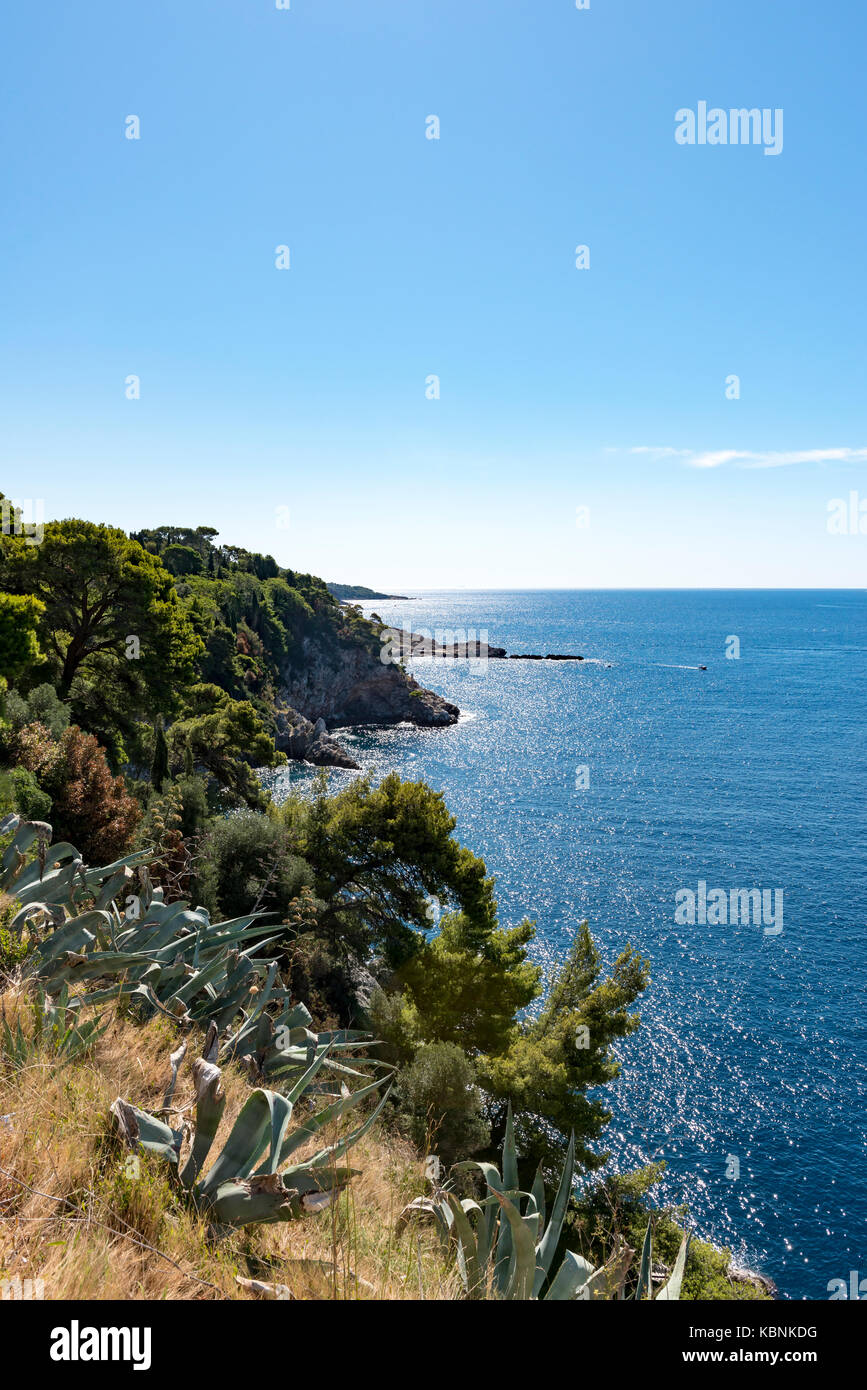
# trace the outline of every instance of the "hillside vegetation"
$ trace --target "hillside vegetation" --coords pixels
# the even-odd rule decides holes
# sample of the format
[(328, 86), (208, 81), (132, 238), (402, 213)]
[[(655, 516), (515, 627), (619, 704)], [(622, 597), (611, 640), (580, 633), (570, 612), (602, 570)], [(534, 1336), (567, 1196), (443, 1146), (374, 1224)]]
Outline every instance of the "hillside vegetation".
[(758, 1297), (762, 1288), (730, 1276), (728, 1254), (682, 1238), (685, 1213), (654, 1212), (648, 1199), (659, 1168), (597, 1182), (619, 1071), (615, 1044), (637, 1029), (650, 966), (630, 946), (605, 963), (585, 922), (552, 979), (533, 961), (534, 922), (500, 924), (494, 884), (483, 861), (459, 843), (444, 799), (423, 783), (359, 778), (333, 794), (323, 773), (309, 794), (273, 804), (256, 771), (282, 762), (289, 693), (329, 690), (334, 718), (349, 718), (356, 674), (375, 671), (382, 717), (406, 700), (435, 723), (444, 711), (399, 669), (379, 663), (379, 630), (350, 608), (343, 613), (321, 580), (280, 567), (270, 558), (218, 545), (210, 528), (124, 532), (82, 521), (49, 522), (39, 544), (22, 532), (0, 537), (0, 1136), (0, 1277), (43, 1278), (49, 1297), (242, 1297), (263, 1295), (240, 1277), (298, 1297), (469, 1298)]

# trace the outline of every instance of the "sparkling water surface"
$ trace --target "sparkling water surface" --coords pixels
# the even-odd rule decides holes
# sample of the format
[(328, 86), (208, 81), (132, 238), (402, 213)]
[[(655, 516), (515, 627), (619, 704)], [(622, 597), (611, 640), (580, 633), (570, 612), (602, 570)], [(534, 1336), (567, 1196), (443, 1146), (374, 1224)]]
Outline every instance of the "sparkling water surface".
[[(867, 669), (867, 604), (861, 591), (517, 592), (425, 592), (413, 600), (363, 604), (391, 624), (433, 631), (471, 630), (510, 651), (581, 653), (585, 662), (414, 662), (416, 678), (461, 707), (462, 721), (448, 730), (352, 729), (339, 735), (365, 770), (423, 779), (446, 795), (461, 840), (482, 856), (497, 882), (501, 921), (510, 925), (528, 914), (538, 922), (537, 958), (549, 967), (562, 960), (579, 922), (587, 918), (606, 966), (628, 941), (650, 958), (652, 979), (640, 1005), (642, 1027), (618, 1048), (623, 1074), (603, 1093), (614, 1116), (605, 1137), (611, 1165), (621, 1170), (659, 1156), (668, 1163), (656, 1200), (687, 1201), (693, 1226), (775, 1280), (783, 1297), (827, 1299), (829, 1280), (867, 1274), (865, 1022), (865, 673)], [(710, 887), (783, 889), (783, 932), (768, 936), (761, 925), (677, 925), (674, 895), (701, 880)], [(272, 778), (276, 796), (309, 783), (313, 770), (293, 764)], [(740, 641), (739, 659), (725, 656), (730, 637)], [(730, 1154), (739, 1161), (739, 1178), (726, 1177)], [(335, 789), (357, 773), (332, 772)]]

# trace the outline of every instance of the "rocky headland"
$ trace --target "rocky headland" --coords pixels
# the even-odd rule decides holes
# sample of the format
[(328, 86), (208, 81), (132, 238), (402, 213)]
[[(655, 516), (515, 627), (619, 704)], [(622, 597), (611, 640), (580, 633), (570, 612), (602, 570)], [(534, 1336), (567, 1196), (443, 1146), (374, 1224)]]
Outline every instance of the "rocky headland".
[(330, 733), (333, 729), (359, 724), (387, 726), (405, 722), (432, 729), (456, 724), (460, 714), (458, 707), (431, 691), (424, 688), (397, 663), (381, 660), (380, 651), (354, 643), (328, 642), (307, 637), (292, 664), (282, 671), (276, 747), (291, 757), (318, 764), (353, 768), (359, 766)]
[(378, 646), (356, 642), (324, 641), (321, 634), (307, 636), (281, 675), (274, 744), (291, 758), (319, 765), (355, 768), (359, 766), (331, 731), (353, 725), (393, 725), (404, 722), (431, 729), (455, 724), (461, 714), (458, 707), (423, 686), (402, 666), (404, 661), (426, 659), (473, 660), (584, 661), (582, 655), (558, 653), (512, 653), (479, 640), (440, 642), (429, 635), (385, 626), (379, 631)]

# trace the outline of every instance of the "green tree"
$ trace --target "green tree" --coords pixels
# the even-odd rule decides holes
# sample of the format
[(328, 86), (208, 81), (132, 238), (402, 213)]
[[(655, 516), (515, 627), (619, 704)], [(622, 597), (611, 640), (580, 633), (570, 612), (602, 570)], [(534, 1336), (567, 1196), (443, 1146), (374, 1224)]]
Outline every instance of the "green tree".
[(157, 558), (118, 529), (74, 519), (47, 523), (41, 545), (29, 546), (23, 537), (4, 537), (0, 543), (0, 586), (12, 593), (32, 596), (45, 605), (38, 630), (61, 698), (72, 697), (74, 715), (78, 717), (75, 684), (112, 682), (112, 676), (129, 699), (129, 672), (136, 672), (136, 694), (144, 711), (172, 710), (180, 687), (192, 677), (201, 646), (176, 598), (172, 577)]
[(154, 749), (151, 767), (151, 782), (156, 791), (161, 791), (170, 774), (168, 746), (165, 735), (163, 721), (160, 717), (156, 722), (154, 738)]
[(467, 940), (474, 946), (485, 942), (497, 924), (492, 880), (487, 877), (484, 862), (454, 840), (455, 822), (441, 796), (422, 782), (405, 782), (391, 773), (375, 788), (368, 778), (360, 778), (334, 796), (328, 796), (324, 777), (313, 799), (289, 798), (281, 812), (297, 850), (314, 867), (316, 896), (325, 904), (319, 919), (321, 931), (363, 956), (372, 948), (381, 950), (392, 966), (406, 961), (422, 944), (418, 934), (430, 929), (429, 903), (432, 896), (460, 908), (465, 915)]
[(497, 1148), (505, 1131), (507, 1100), (512, 1100), (521, 1154), (531, 1171), (540, 1160), (548, 1167), (573, 1129), (576, 1136), (576, 1159), (590, 1170), (600, 1167), (607, 1156), (588, 1147), (598, 1142), (612, 1114), (601, 1099), (587, 1096), (587, 1091), (611, 1083), (620, 1072), (620, 1064), (611, 1050), (613, 1041), (630, 1035), (639, 1025), (639, 1015), (629, 1010), (648, 983), (648, 964), (630, 945), (617, 957), (609, 977), (600, 980), (601, 962), (586, 922), (580, 927), (568, 959), (554, 977), (539, 1015), (520, 1024), (505, 1052), (479, 1057), (480, 1082), (492, 1098), (492, 1147)]
[(191, 755), (194, 765), (205, 769), (227, 790), (235, 803), (241, 802), (251, 807), (264, 807), (269, 799), (254, 773), (253, 767), (276, 767), (286, 762), (285, 755), (277, 751), (254, 706), (248, 701), (236, 701), (216, 685), (200, 683), (192, 686), (187, 693), (185, 716), (171, 726), (168, 736), (171, 766), (188, 766), (187, 749)]
[(202, 573), (205, 563), (200, 553), (195, 549), (186, 545), (173, 544), (166, 547), (163, 551), (161, 557), (164, 566), (175, 576), (182, 576)]
[(527, 948), (536, 931), (529, 919), (510, 929), (497, 928), (480, 940), (461, 912), (443, 917), (438, 934), (420, 947), (401, 971), (398, 978), (415, 1013), (417, 1034), (425, 1041), (457, 1044), (470, 1054), (503, 1053), (515, 1037), (518, 1015), (539, 996), (542, 971), (527, 958)]
[(33, 596), (0, 593), (0, 674), (13, 681), (20, 679), (28, 669), (38, 664), (44, 658), (37, 639), (37, 628), (45, 610), (45, 605)]

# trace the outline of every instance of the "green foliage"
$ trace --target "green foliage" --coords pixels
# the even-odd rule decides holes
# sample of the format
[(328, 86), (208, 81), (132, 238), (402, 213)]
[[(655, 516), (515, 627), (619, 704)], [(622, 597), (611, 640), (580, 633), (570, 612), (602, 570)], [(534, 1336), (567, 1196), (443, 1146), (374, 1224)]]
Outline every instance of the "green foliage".
[(0, 893), (0, 977), (8, 977), (14, 975), (27, 958), (32, 948), (32, 943), (26, 931), (13, 930), (11, 924), (20, 909), (20, 904)]
[(253, 807), (263, 807), (269, 799), (253, 772), (254, 767), (276, 767), (286, 762), (285, 754), (277, 752), (255, 709), (249, 701), (236, 701), (214, 684), (196, 684), (186, 694), (186, 715), (171, 726), (168, 737), (171, 765), (182, 766), (188, 749), (195, 767), (207, 770), (237, 801)]
[(203, 556), (193, 547), (182, 545), (174, 544), (166, 547), (163, 551), (161, 556), (162, 562), (173, 575), (180, 576), (202, 573), (204, 566)]
[[(326, 1127), (337, 1123), (350, 1109), (374, 1097), (383, 1085), (384, 1077), (333, 1099), (318, 1111), (306, 1113), (301, 1124), (289, 1129), (295, 1106), (302, 1097), (306, 1098), (330, 1050), (322, 1047), (286, 1096), (263, 1088), (251, 1091), (220, 1152), (204, 1172), (225, 1105), (220, 1068), (216, 1065), (217, 1028), (210, 1025), (203, 1055), (193, 1063), (192, 1073), (195, 1090), (195, 1126), (187, 1161), (180, 1165), (183, 1132), (117, 1098), (111, 1109), (121, 1135), (130, 1146), (161, 1155), (177, 1172), (178, 1185), (196, 1208), (204, 1212), (216, 1228), (289, 1221), (328, 1206), (354, 1174), (352, 1169), (337, 1166), (339, 1160), (363, 1136), (375, 1121), (386, 1095), (356, 1128), (306, 1159), (290, 1163), (291, 1157)], [(177, 1074), (187, 1044), (172, 1055), (172, 1079), (162, 1113), (168, 1110)]]
[(153, 758), (151, 765), (151, 784), (159, 792), (169, 777), (169, 753), (162, 719), (158, 719), (155, 729)]
[(581, 1165), (596, 1168), (605, 1160), (589, 1146), (598, 1141), (611, 1115), (601, 1100), (586, 1093), (615, 1079), (620, 1069), (610, 1045), (636, 1028), (639, 1018), (627, 1010), (647, 983), (646, 964), (629, 948), (617, 959), (609, 979), (600, 980), (600, 960), (585, 923), (579, 931), (568, 960), (550, 983), (545, 1004), (535, 1016), (520, 1017), (542, 993), (541, 972), (526, 956), (535, 931), (529, 920), (512, 929), (496, 929), (480, 942), (462, 913), (444, 916), (438, 934), (420, 946), (392, 978), (397, 990), (375, 996), (371, 1008), (372, 1025), (389, 1046), (391, 1059), (406, 1066), (422, 1043), (452, 1042), (475, 1060), (480, 1084), (486, 1093), (495, 1146), (503, 1140), (507, 1100), (513, 1105), (521, 1162), (532, 1170), (541, 1161), (548, 1172), (557, 1161), (568, 1133), (575, 1132)]
[(585, 922), (580, 928), (570, 955), (551, 983), (544, 1006), (536, 1017), (522, 1023), (505, 1053), (483, 1055), (479, 1063), (482, 1085), (499, 1104), (493, 1132), (505, 1123), (505, 1102), (510, 1100), (516, 1112), (520, 1149), (524, 1162), (550, 1164), (567, 1132), (575, 1131), (580, 1163), (587, 1168), (598, 1168), (607, 1158), (587, 1147), (599, 1140), (611, 1115), (601, 1100), (586, 1094), (589, 1089), (608, 1084), (619, 1075), (620, 1065), (612, 1051), (612, 1042), (633, 1032), (640, 1018), (628, 1010), (648, 983), (647, 963), (629, 946), (618, 956), (609, 977), (600, 981), (600, 959)]
[[(117, 528), (76, 520), (46, 523), (41, 545), (29, 546), (23, 536), (4, 537), (0, 543), (0, 586), (9, 593), (33, 598), (42, 605), (38, 628), (39, 641), (46, 654), (46, 669), (62, 700), (71, 702), (74, 720), (84, 727), (100, 732), (99, 711), (109, 709), (117, 721), (137, 709), (153, 713), (171, 708), (179, 685), (190, 678), (201, 647), (174, 592), (172, 576), (157, 559)], [(131, 649), (128, 638), (137, 640)]]
[(65, 984), (56, 1000), (39, 988), (35, 989), (30, 1003), (31, 1029), (24, 1030), (20, 1012), (12, 1029), (6, 1015), (4, 1002), (0, 1001), (0, 1049), (7, 1065), (18, 1070), (43, 1056), (59, 1067), (79, 1059), (90, 1051), (107, 1026), (100, 1027), (101, 1017), (79, 1023), (82, 1001), (78, 998), (71, 998)]
[(20, 729), (28, 725), (38, 723), (47, 730), (52, 739), (58, 740), (70, 722), (70, 706), (59, 700), (53, 686), (46, 682), (33, 688), (26, 696), (22, 696), (16, 691), (10, 691), (5, 700), (5, 717), (15, 729)]
[(421, 782), (405, 782), (391, 773), (375, 788), (367, 778), (359, 778), (337, 794), (328, 797), (323, 780), (312, 800), (291, 797), (280, 810), (281, 819), (289, 828), (295, 848), (313, 867), (315, 896), (323, 903), (319, 929), (330, 939), (340, 939), (362, 956), (378, 948), (392, 966), (405, 962), (421, 944), (417, 934), (430, 928), (429, 903), (432, 896), (460, 907), (466, 917), (466, 940), (482, 945), (497, 925), (492, 880), (487, 877), (484, 862), (453, 839), (455, 820), (446, 809), (443, 797)]
[(50, 813), (52, 798), (40, 788), (34, 774), (24, 767), (16, 766), (6, 772), (0, 772), (0, 813), (16, 811), (26, 818), (36, 820), (44, 819)]
[(212, 822), (202, 840), (198, 850), (196, 887), (200, 902), (213, 914), (237, 915), (253, 905), (284, 920), (303, 886), (312, 885), (312, 873), (305, 861), (293, 853), (288, 831), (279, 820), (250, 811), (241, 811)]
[(490, 1133), (482, 1113), (482, 1098), (478, 1088), (473, 1064), (460, 1047), (452, 1043), (433, 1043), (420, 1048), (411, 1064), (400, 1073), (399, 1084), (400, 1097), (399, 1110), (407, 1133), (421, 1151), (430, 1145), (446, 1164), (454, 1162), (459, 1155), (476, 1152), (488, 1145)]
[(538, 997), (542, 971), (527, 959), (527, 948), (536, 933), (532, 922), (526, 921), (511, 929), (494, 929), (481, 940), (463, 912), (442, 917), (437, 935), (421, 945), (397, 976), (410, 1007), (415, 1013), (417, 1035), (427, 1042), (453, 1042), (474, 1056), (480, 1053), (500, 1053), (508, 1048), (515, 1034), (517, 1016)]
[(38, 625), (45, 611), (45, 605), (33, 596), (0, 593), (0, 671), (11, 680), (16, 681), (43, 659), (37, 635)]

